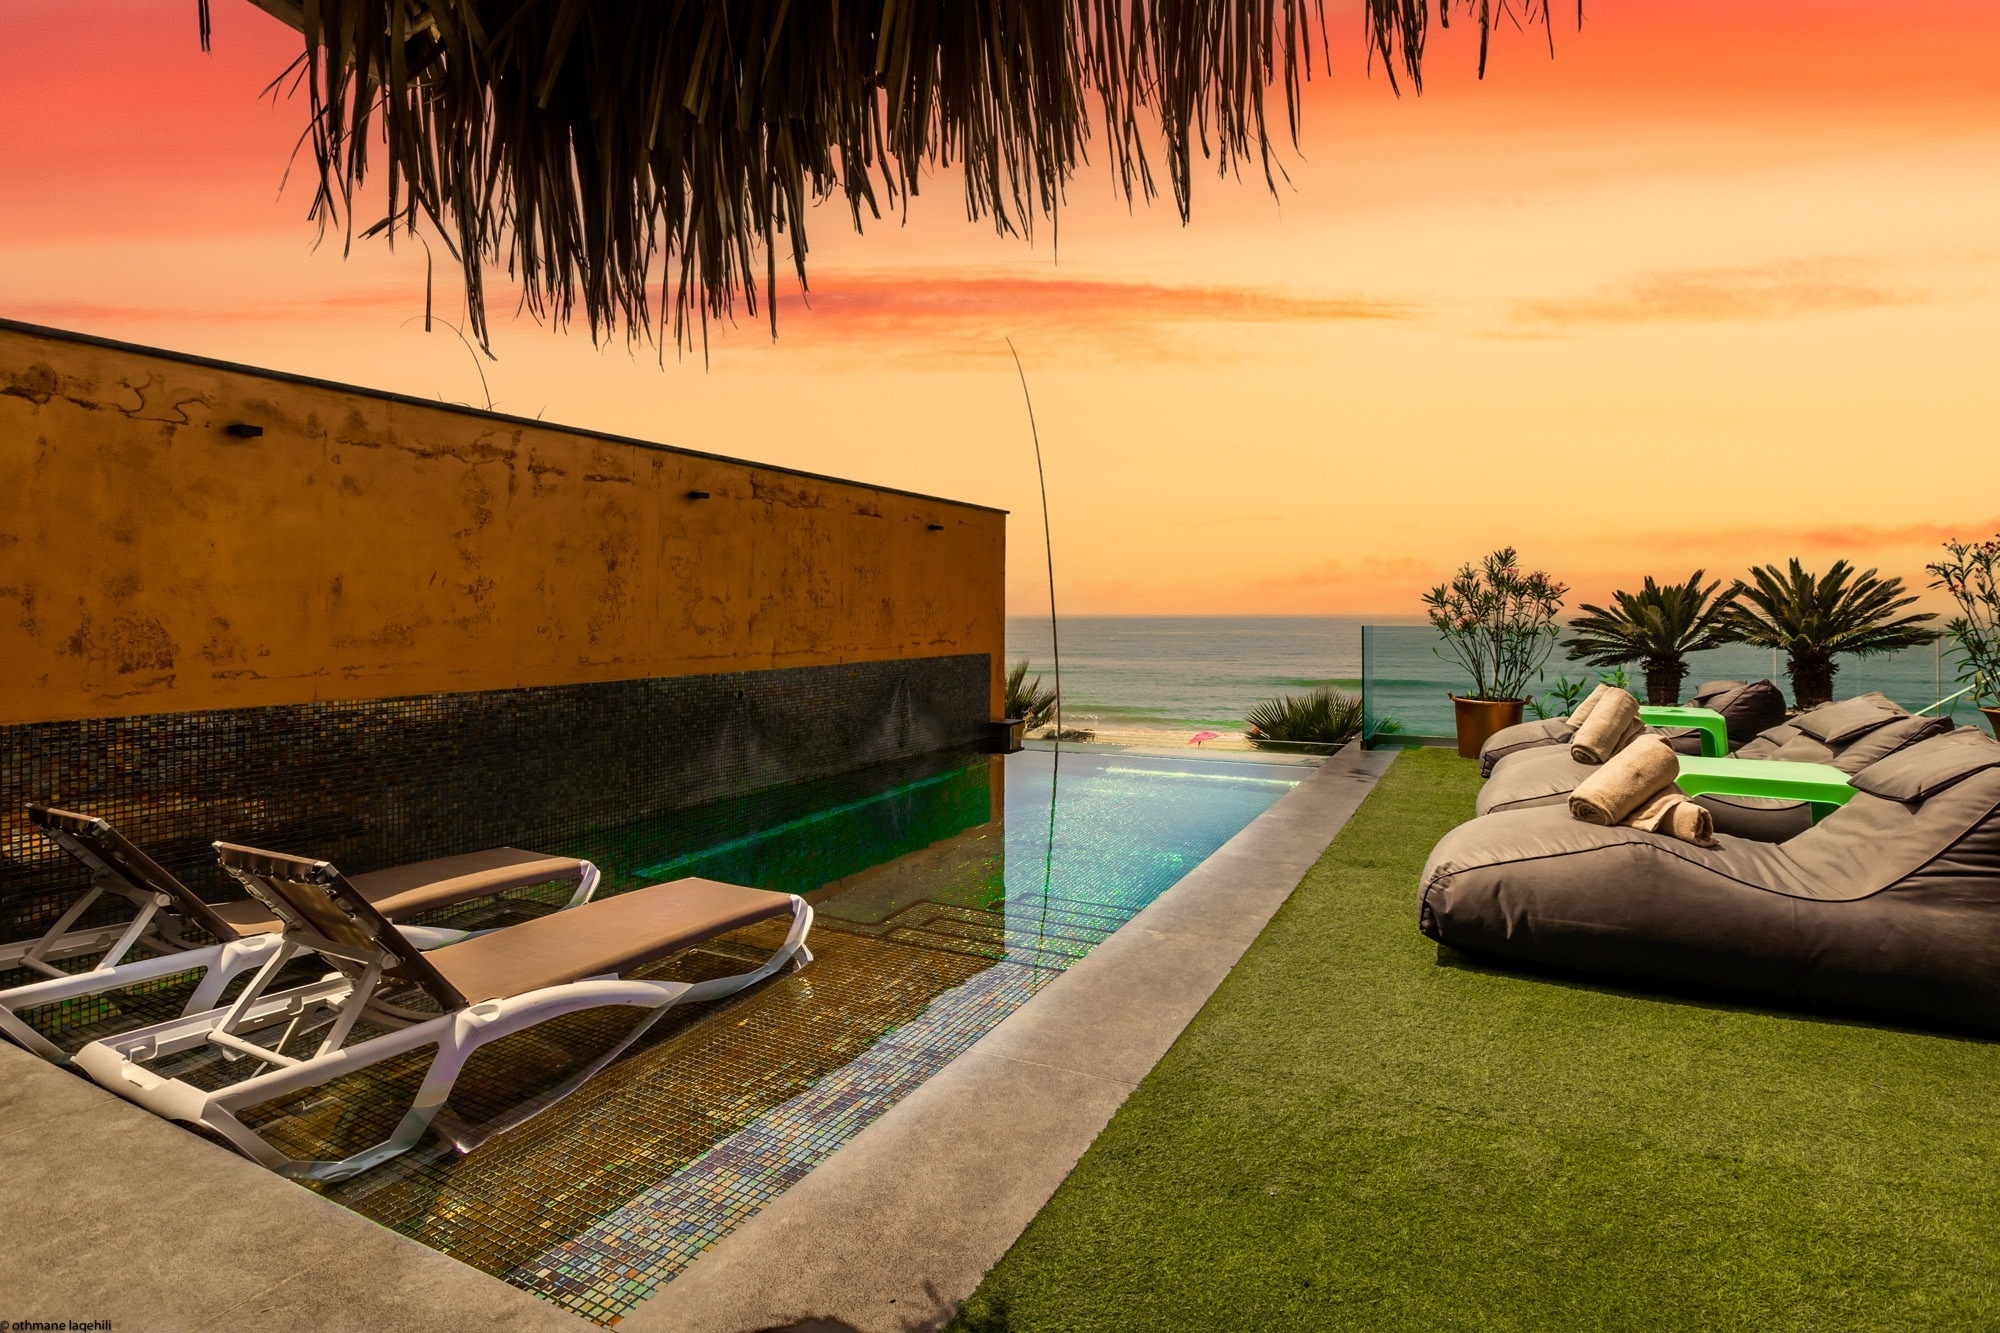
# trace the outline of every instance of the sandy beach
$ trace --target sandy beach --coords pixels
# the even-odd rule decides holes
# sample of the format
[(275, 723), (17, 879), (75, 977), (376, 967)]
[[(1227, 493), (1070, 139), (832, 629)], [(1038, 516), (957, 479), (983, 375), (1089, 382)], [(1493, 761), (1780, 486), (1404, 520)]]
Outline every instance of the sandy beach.
[[(1193, 750), (1218, 751), (1256, 751), (1241, 731), (1225, 731), (1211, 739), (1197, 743), (1191, 738), (1213, 729), (1180, 728), (1176, 729), (1154, 729), (1094, 725), (1087, 728), (1094, 733), (1092, 743), (1098, 744), (1166, 748), (1181, 747)], [(1032, 739), (1046, 739), (1038, 733)]]

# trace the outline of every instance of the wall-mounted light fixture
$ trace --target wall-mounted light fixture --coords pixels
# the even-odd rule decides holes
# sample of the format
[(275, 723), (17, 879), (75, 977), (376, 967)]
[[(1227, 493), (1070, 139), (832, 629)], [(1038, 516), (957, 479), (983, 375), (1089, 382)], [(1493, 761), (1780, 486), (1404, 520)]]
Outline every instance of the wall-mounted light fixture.
[(225, 426), (225, 434), (233, 437), (247, 439), (261, 437), (264, 433), (263, 427), (248, 423), (236, 422)]
[(926, 526), (927, 530), (933, 532), (941, 532), (945, 530), (945, 525), (933, 523)]
[(693, 501), (699, 501), (711, 499), (711, 492), (703, 490), (690, 490), (685, 493), (688, 500)]

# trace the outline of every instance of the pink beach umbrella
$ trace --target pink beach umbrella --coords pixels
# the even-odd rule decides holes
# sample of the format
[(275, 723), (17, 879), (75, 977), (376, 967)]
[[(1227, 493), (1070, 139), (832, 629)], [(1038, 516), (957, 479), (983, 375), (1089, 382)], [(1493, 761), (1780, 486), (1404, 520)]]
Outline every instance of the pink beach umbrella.
[(1197, 733), (1190, 738), (1188, 745), (1199, 745), (1208, 740), (1218, 738), (1221, 733), (1211, 730), (1206, 730)]

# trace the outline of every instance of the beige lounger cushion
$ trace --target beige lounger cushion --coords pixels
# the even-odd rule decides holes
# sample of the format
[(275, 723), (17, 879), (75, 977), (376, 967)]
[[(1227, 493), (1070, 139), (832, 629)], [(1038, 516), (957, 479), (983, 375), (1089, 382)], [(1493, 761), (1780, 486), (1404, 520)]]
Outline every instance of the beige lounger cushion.
[[(455, 905), (504, 891), (564, 879), (578, 879), (583, 864), (576, 859), (504, 847), (434, 859), (348, 877), (348, 882), (373, 906), (390, 920), (403, 920), (428, 910)], [(214, 905), (214, 913), (244, 935), (277, 933), (281, 923), (255, 898)]]
[(508, 997), (603, 974), (619, 974), (747, 925), (791, 912), (790, 895), (693, 878), (641, 889), (529, 921), (426, 953), (425, 958), (469, 1003)]

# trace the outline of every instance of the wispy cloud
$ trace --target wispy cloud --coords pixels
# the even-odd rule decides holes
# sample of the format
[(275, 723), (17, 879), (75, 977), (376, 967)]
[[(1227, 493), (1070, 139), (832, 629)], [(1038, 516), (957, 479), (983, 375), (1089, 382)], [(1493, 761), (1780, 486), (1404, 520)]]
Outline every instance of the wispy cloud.
[(1615, 588), (1632, 588), (1644, 574), (1677, 579), (1701, 567), (1709, 578), (1725, 582), (1747, 575), (1750, 566), (1800, 559), (1807, 568), (1821, 573), (1834, 561), (1841, 558), (1860, 568), (1878, 567), (1884, 576), (1901, 576), (1908, 590), (1935, 604), (1923, 566), (1937, 555), (1944, 540), (1980, 538), (2000, 531), (2000, 514), (1963, 520), (1880, 523), (1825, 521), (1778, 526), (1698, 527), (1625, 531), (1593, 540), (1584, 533), (1572, 534), (1568, 555), (1558, 554), (1551, 563), (1574, 587), (1569, 603), (1604, 602)]
[(1830, 257), (1779, 261), (1750, 266), (1664, 270), (1638, 275), (1625, 282), (1575, 296), (1518, 301), (1510, 311), (1513, 323), (1546, 330), (1576, 325), (1624, 325), (1670, 322), (1759, 321), (1919, 304), (1933, 298), (1927, 291), (1882, 281), (1879, 263), (1858, 258)]
[[(780, 291), (778, 333), (781, 344), (825, 355), (873, 357), (892, 347), (905, 362), (961, 362), (968, 356), (1006, 357), (1006, 335), (1082, 355), (1120, 357), (1215, 351), (1211, 335), (1218, 326), (1244, 328), (1413, 319), (1420, 310), (1406, 303), (1367, 298), (1305, 295), (1242, 287), (1169, 284), (1098, 278), (1035, 277), (954, 270), (815, 272), (810, 294)], [(228, 324), (330, 320), (379, 326), (383, 318), (421, 317), (425, 292), (421, 280), (275, 298), (238, 292), (197, 310), (171, 301), (92, 302), (56, 297), (19, 299), (8, 311), (13, 317), (63, 327), (100, 328), (162, 323)], [(711, 329), (715, 351), (768, 347), (768, 324), (761, 309), (754, 318), (740, 308), (735, 327)], [(490, 291), (506, 291), (505, 276), (495, 273)]]
[[(105, 302), (27, 298), (9, 304), (8, 317), (45, 325), (95, 330), (134, 324), (169, 323), (177, 325), (204, 324), (285, 323), (355, 314), (372, 316), (384, 313), (422, 319), (425, 292), (420, 281), (413, 285), (400, 285), (295, 297), (258, 298), (240, 297), (193, 309), (184, 304), (160, 302)], [(456, 321), (455, 313), (444, 318)]]
[(1101, 354), (1158, 354), (1219, 325), (1280, 327), (1344, 322), (1410, 320), (1422, 312), (1411, 304), (1365, 297), (1301, 294), (1235, 286), (1170, 284), (1098, 278), (1026, 278), (1015, 274), (957, 270), (816, 272), (810, 295), (788, 294), (779, 298), (779, 337), (822, 347), (852, 349), (857, 344), (898, 344), (917, 356), (1006, 355), (1002, 339), (1009, 334), (1033, 335), (1039, 344), (1055, 343)]
[(1325, 560), (1296, 570), (1256, 577), (1248, 585), (1257, 593), (1282, 600), (1293, 595), (1318, 595), (1358, 588), (1372, 589), (1384, 586), (1428, 586), (1441, 576), (1436, 562), (1417, 557), (1370, 556), (1352, 560)]
[(1899, 552), (1914, 547), (1933, 547), (1952, 539), (1981, 539), (2000, 530), (2000, 514), (1956, 523), (1930, 521), (1894, 524), (1826, 522), (1772, 527), (1668, 530), (1619, 534), (1618, 541), (1627, 547), (1660, 553), (1685, 553), (1695, 557), (1755, 549), (1770, 553), (1759, 559), (1784, 560), (1794, 556), (1822, 555), (1865, 564), (1879, 552)]

